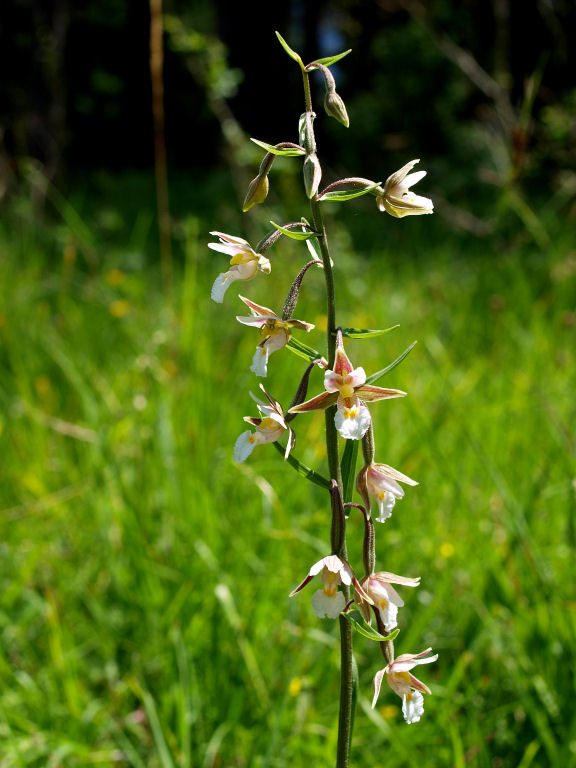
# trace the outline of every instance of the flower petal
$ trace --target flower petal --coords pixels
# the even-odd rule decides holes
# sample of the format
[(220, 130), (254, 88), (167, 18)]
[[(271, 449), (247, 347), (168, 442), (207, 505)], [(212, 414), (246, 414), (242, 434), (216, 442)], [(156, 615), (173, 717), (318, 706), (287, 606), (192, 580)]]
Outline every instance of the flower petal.
[(384, 523), (387, 519), (391, 517), (394, 506), (397, 498), (390, 492), (386, 491), (381, 498), (377, 496), (378, 512), (378, 516), (376, 519), (377, 522)]
[(384, 668), (378, 671), (375, 676), (373, 680), (373, 689), (374, 693), (372, 703), (372, 709), (374, 709), (378, 699), (380, 693), (382, 682), (386, 669)]
[(260, 327), (264, 326), (268, 322), (268, 318), (261, 316), (236, 316), (237, 321), (247, 326), (256, 327)]
[(225, 242), (237, 245), (242, 245), (250, 247), (248, 242), (242, 238), (236, 236), (232, 236), (227, 234), (216, 231), (211, 231), (210, 234), (219, 238), (223, 242)]
[(257, 346), (255, 351), (250, 369), (256, 376), (263, 377), (267, 377), (267, 366), (269, 353), (266, 347)]
[(383, 399), (401, 397), (406, 396), (406, 392), (394, 389), (381, 388), (373, 385), (364, 385), (355, 390), (355, 395), (367, 402), (375, 402)]
[(327, 408), (335, 403), (338, 398), (338, 392), (324, 392), (319, 395), (311, 399), (289, 409), (288, 413), (300, 413)]
[(274, 312), (270, 309), (266, 307), (257, 304), (251, 300), (243, 296), (239, 295), (239, 298), (249, 307), (251, 311), (257, 315), (262, 316), (272, 316), (277, 317)]
[(211, 294), (211, 298), (217, 303), (222, 303), (225, 294), (230, 285), (233, 281), (238, 279), (239, 275), (235, 272), (229, 271), (228, 272), (219, 274), (212, 287)]
[(351, 407), (338, 408), (335, 415), (335, 422), (336, 428), (341, 436), (346, 439), (360, 440), (368, 430), (371, 422), (371, 418), (370, 413), (367, 407), (358, 403), (353, 403)]
[(346, 599), (343, 593), (338, 591), (333, 595), (328, 595), (322, 590), (317, 590), (312, 596), (311, 600), (313, 611), (317, 617), (322, 618), (336, 619), (346, 606)]
[(237, 439), (234, 447), (233, 460), (238, 463), (243, 462), (252, 452), (256, 444), (255, 440), (253, 438), (253, 434), (249, 429), (240, 435)]
[(418, 722), (424, 712), (424, 699), (422, 695), (419, 691), (413, 691), (403, 696), (403, 702), (402, 709), (405, 721), (409, 724)]

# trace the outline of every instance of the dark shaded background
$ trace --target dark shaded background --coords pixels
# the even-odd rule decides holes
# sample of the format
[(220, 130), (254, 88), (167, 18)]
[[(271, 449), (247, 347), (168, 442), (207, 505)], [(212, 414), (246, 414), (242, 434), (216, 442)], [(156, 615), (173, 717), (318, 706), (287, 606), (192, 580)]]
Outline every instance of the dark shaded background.
[[(567, 168), (574, 169), (574, 110), (576, 95), (570, 59), (570, 30), (576, 26), (576, 5), (566, 1), (514, 3), (507, 0), (420, 3), (409, 0), (294, 2), (269, 5), (265, 14), (252, 12), (244, 3), (178, 2), (166, 2), (165, 77), (166, 138), (169, 166), (176, 171), (213, 170), (224, 163), (221, 128), (227, 116), (234, 116), (247, 133), (270, 141), (293, 140), (296, 128), (286, 135), (301, 97), (298, 73), (280, 49), (272, 30), (279, 29), (306, 60), (350, 47), (354, 50), (344, 67), (334, 67), (339, 90), (354, 118), (354, 141), (334, 125), (327, 129), (323, 147), (333, 166), (357, 167), (369, 144), (374, 158), (384, 150), (400, 162), (419, 155), (436, 158), (444, 173), (444, 192), (449, 197), (478, 182), (478, 171), (513, 174), (537, 190)], [(86, 170), (105, 167), (113, 171), (153, 166), (153, 148), (148, 50), (149, 6), (135, 0), (101, 0), (97, 3), (73, 3), (68, 0), (7, 0), (3, 5), (4, 22), (0, 34), (1, 173), (3, 190), (15, 185), (22, 158), (38, 158), (48, 176), (64, 183)], [(510, 169), (498, 168), (488, 149), (492, 136), (503, 143)]]

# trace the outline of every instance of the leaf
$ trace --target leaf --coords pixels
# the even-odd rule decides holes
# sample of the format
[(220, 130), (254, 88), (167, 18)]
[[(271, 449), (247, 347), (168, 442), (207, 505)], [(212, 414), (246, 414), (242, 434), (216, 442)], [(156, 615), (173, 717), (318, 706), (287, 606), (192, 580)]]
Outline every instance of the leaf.
[[(314, 63), (318, 63), (322, 64), (327, 67), (328, 67), (340, 60), (349, 54), (353, 50), (349, 49), (337, 55), (316, 59)], [(308, 71), (312, 71), (318, 67), (311, 66)]]
[(305, 155), (305, 151), (306, 150), (294, 147), (279, 148), (254, 138), (249, 139), (254, 143), (268, 152), (275, 155), (288, 157)]
[(317, 237), (317, 233), (313, 231), (311, 232), (303, 232), (296, 230), (290, 230), (283, 227), (279, 225), (272, 221), (269, 222), (279, 231), (290, 238), (295, 240), (300, 241), (306, 240), (313, 237)]
[(289, 56), (300, 64), (303, 69), (303, 63), (301, 57), (292, 49), (290, 47), (277, 30), (275, 33), (280, 43)]
[(367, 638), (379, 642), (394, 640), (399, 633), (399, 627), (386, 636), (382, 635), (365, 620), (360, 610), (356, 608), (350, 611), (341, 613), (341, 615), (349, 621), (357, 632)]
[(387, 367), (373, 374), (366, 379), (366, 384), (372, 384), (374, 383), (404, 360), (404, 359), (411, 351), (417, 343), (415, 340), (402, 354)]
[(286, 346), (295, 354), (311, 362), (322, 358), (322, 354), (299, 340), (291, 337)]
[(399, 324), (382, 330), (365, 329), (348, 328), (342, 329), (342, 335), (346, 337), (359, 339), (364, 338), (369, 338), (382, 335), (399, 327)]
[(342, 190), (331, 192), (327, 192), (317, 199), (321, 201), (342, 202), (365, 195), (373, 190), (381, 184), (381, 182), (376, 183), (363, 189), (354, 191), (350, 190)]
[(359, 443), (359, 440), (347, 440), (344, 451), (341, 463), (341, 469), (343, 485), (343, 493), (344, 503), (351, 502), (353, 494)]
[[(289, 455), (285, 460), (301, 475), (320, 487), (331, 491), (332, 486), (329, 480), (302, 463), (292, 455)], [(284, 456), (285, 450), (279, 442), (275, 441), (273, 444), (276, 449)]]

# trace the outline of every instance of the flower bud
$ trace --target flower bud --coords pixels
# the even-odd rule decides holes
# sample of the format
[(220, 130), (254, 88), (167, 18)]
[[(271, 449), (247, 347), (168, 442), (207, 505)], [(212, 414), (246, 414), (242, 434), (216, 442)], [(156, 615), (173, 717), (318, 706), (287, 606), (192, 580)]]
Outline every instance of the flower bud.
[(336, 91), (327, 91), (325, 97), (324, 104), (324, 108), (327, 114), (337, 120), (346, 127), (349, 127), (349, 120), (346, 108), (343, 100)]
[(255, 205), (262, 203), (266, 199), (269, 189), (269, 181), (267, 175), (258, 175), (250, 184), (244, 201), (242, 210), (245, 212)]
[(318, 190), (322, 174), (320, 163), (315, 153), (314, 153), (307, 156), (304, 161), (303, 170), (304, 181), (307, 197), (311, 198), (315, 196)]
[(299, 142), (306, 150), (306, 154), (311, 154), (316, 152), (316, 146), (313, 126), (313, 122), (316, 116), (315, 112), (304, 112), (299, 119)]

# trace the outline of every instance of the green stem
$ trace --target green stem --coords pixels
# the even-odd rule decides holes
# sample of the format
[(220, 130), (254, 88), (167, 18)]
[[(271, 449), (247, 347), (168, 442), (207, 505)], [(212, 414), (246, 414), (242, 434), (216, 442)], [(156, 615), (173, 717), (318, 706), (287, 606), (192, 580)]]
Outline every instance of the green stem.
[[(341, 643), (341, 674), (339, 724), (336, 768), (348, 768), (353, 716), (354, 688), (352, 625), (341, 616), (339, 620)], [(334, 279), (327, 237), (320, 204), (316, 194), (310, 201), (314, 230), (319, 233), (318, 240), (324, 267), (327, 307), (327, 355), (329, 368), (333, 369), (336, 352), (336, 313)], [(327, 457), (330, 477), (336, 481), (343, 495), (342, 479), (338, 443), (338, 435), (334, 420), (336, 407), (332, 406), (325, 411)], [(347, 560), (345, 521), (343, 518), (341, 535), (337, 553), (341, 560)], [(304, 87), (307, 111), (311, 113), (312, 107), (308, 74), (303, 72)], [(342, 589), (347, 602), (350, 598), (350, 588), (342, 584)]]

